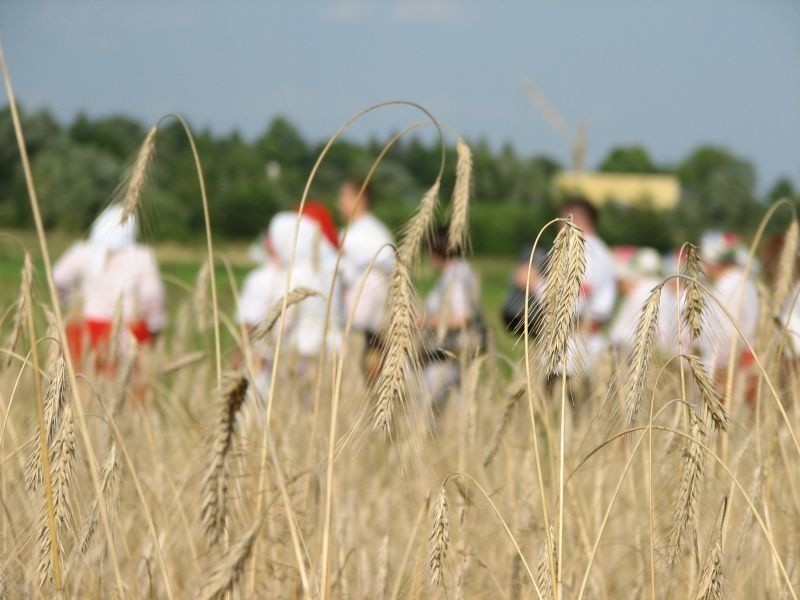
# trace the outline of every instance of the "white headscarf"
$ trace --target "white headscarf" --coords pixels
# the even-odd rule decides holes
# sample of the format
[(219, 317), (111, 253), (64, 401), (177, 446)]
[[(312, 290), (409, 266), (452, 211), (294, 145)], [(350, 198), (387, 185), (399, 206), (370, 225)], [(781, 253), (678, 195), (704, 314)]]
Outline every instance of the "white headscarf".
[[(337, 251), (322, 234), (319, 224), (314, 220), (304, 216), (300, 217), (298, 213), (286, 211), (275, 214), (269, 224), (268, 236), (270, 249), (284, 266), (288, 265), (294, 247), (294, 257), (296, 262), (309, 261), (327, 264), (336, 258)], [(300, 222), (295, 246), (295, 229), (299, 217)]]
[(92, 225), (89, 234), (89, 244), (92, 249), (92, 270), (97, 273), (104, 268), (108, 255), (135, 244), (138, 232), (138, 224), (135, 216), (131, 215), (123, 222), (123, 208), (119, 205), (111, 205), (100, 214)]

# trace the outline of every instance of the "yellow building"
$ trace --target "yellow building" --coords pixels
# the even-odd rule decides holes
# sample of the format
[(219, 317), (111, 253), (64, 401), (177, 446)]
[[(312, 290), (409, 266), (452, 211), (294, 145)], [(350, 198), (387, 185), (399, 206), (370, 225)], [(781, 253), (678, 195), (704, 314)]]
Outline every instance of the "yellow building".
[(631, 206), (648, 205), (661, 210), (672, 209), (677, 203), (680, 196), (680, 186), (677, 178), (671, 175), (658, 174), (595, 173), (583, 171), (562, 171), (555, 176), (554, 183), (557, 193), (561, 195), (577, 194), (582, 196), (599, 207), (608, 201)]

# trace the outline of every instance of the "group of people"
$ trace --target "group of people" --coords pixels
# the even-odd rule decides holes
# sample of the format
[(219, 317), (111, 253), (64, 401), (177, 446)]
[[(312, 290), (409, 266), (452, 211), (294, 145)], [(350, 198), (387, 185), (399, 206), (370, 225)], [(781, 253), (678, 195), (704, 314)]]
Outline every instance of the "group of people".
[[(573, 198), (562, 204), (560, 218), (570, 220), (585, 234), (586, 268), (581, 287), (578, 308), (578, 333), (569, 349), (564, 368), (569, 376), (589, 373), (605, 352), (615, 352), (624, 357), (631, 352), (641, 311), (653, 290), (667, 278), (684, 272), (687, 248), (662, 256), (654, 248), (625, 246), (612, 249), (603, 242), (597, 232), (597, 210), (583, 198)], [(697, 249), (705, 274), (701, 283), (716, 300), (706, 299), (704, 319), (707, 331), (697, 340), (692, 340), (681, 316), (686, 279), (676, 277), (662, 287), (659, 302), (656, 344), (666, 357), (681, 353), (699, 355), (720, 381), (725, 379), (732, 347), (738, 352), (732, 361), (736, 369), (746, 369), (752, 365), (752, 356), (742, 341), (737, 339), (740, 331), (751, 342), (755, 340), (758, 324), (760, 299), (757, 287), (757, 263), (748, 264), (748, 253), (739, 236), (730, 232), (708, 231), (701, 238)], [(503, 310), (504, 321), (510, 330), (521, 333), (525, 325), (524, 310), (527, 294), (528, 336), (534, 339), (543, 325), (538, 316), (539, 300), (547, 274), (547, 252), (541, 249), (526, 248), (521, 254)], [(786, 307), (781, 318), (787, 323), (800, 322), (800, 314), (796, 305)]]
[[(246, 277), (238, 299), (237, 320), (252, 334), (286, 293), (303, 287), (311, 293), (288, 309), (280, 334), (286, 351), (297, 357), (299, 365), (312, 365), (325, 347), (341, 349), (345, 331), (363, 340), (362, 369), (367, 384), (373, 383), (380, 374), (391, 273), (396, 259), (392, 232), (371, 212), (372, 192), (366, 183), (349, 179), (340, 186), (337, 205), (340, 221), (347, 225), (340, 231), (325, 204), (311, 200), (298, 209), (274, 214), (262, 239), (262, 263)], [(118, 329), (122, 346), (152, 342), (166, 324), (165, 292), (153, 251), (137, 242), (136, 216), (124, 218), (120, 206), (110, 206), (96, 220), (86, 241), (76, 242), (55, 264), (54, 281), (65, 303), (78, 296), (82, 302), (81, 318), (71, 320), (68, 332), (71, 353), (78, 358), (90, 349), (100, 355)], [(601, 354), (608, 349), (629, 350), (642, 304), (663, 278), (679, 272), (681, 256), (663, 257), (651, 248), (609, 248), (597, 233), (597, 209), (585, 199), (575, 198), (563, 203), (560, 215), (582, 230), (585, 240), (586, 264), (577, 311), (579, 336), (571, 343), (564, 366), (569, 375), (588, 372)], [(476, 353), (486, 346), (478, 278), (459, 248), (448, 244), (446, 229), (438, 228), (430, 236), (430, 260), (440, 276), (425, 302), (418, 329), (430, 342), (421, 360), (423, 365), (422, 392), (433, 409), (440, 409), (459, 381), (464, 352)], [(743, 334), (752, 340), (757, 330), (759, 299), (753, 269), (745, 269), (745, 252), (740, 239), (731, 233), (707, 232), (698, 247), (708, 277), (707, 287), (735, 319)], [(709, 332), (694, 347), (680, 323), (681, 283), (662, 287), (657, 344), (667, 353), (697, 352), (720, 374), (729, 363), (730, 340), (738, 333), (719, 305), (708, 301)], [(526, 247), (511, 278), (511, 288), (502, 313), (508, 328), (518, 333), (525, 327), (534, 339), (543, 323), (534, 317), (547, 276), (547, 253)], [(271, 344), (267, 343), (257, 357), (265, 381), (271, 374)], [(734, 359), (735, 366), (746, 366), (750, 359), (745, 351)], [(789, 324), (800, 319), (795, 307), (784, 316)], [(530, 308), (528, 326), (524, 327), (526, 303)]]

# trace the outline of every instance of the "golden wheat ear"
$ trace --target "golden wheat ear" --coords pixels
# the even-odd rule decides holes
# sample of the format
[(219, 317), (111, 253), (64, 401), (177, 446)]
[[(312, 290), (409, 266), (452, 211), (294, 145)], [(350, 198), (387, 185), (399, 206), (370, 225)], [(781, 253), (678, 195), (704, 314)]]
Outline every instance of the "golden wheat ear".
[[(29, 313), (33, 308), (29, 303), (33, 298), (33, 265), (31, 257), (29, 253), (25, 252), (24, 256), (23, 267), (21, 273), (21, 283), (19, 293), (15, 305), (15, 310), (12, 330), (9, 339), (7, 343), (7, 347), (10, 351), (6, 362), (6, 366), (10, 365), (13, 358), (13, 353), (16, 349), (22, 334), (23, 329), (30, 316)], [(32, 345), (35, 340), (30, 340)]]
[(139, 150), (136, 158), (121, 187), (122, 191), (121, 201), (123, 209), (121, 219), (123, 223), (138, 211), (140, 205), (141, 197), (147, 182), (150, 166), (155, 155), (157, 126), (153, 126), (149, 131)]
[(658, 325), (659, 308), (661, 297), (662, 285), (658, 284), (651, 292), (641, 310), (635, 331), (633, 349), (630, 357), (631, 373), (628, 383), (625, 399), (627, 425), (631, 428), (635, 423), (642, 403), (647, 375), (655, 343)]
[(233, 442), (237, 415), (245, 400), (248, 387), (248, 380), (245, 375), (240, 374), (230, 378), (223, 391), (213, 432), (209, 462), (203, 485), (203, 503), (201, 511), (201, 517), (205, 530), (209, 545), (213, 546), (221, 540), (225, 532), (227, 518), (228, 458)]
[(452, 213), (448, 231), (448, 249), (452, 252), (460, 249), (465, 250), (468, 244), (469, 230), (470, 191), (472, 175), (472, 155), (469, 147), (463, 139), (459, 138), (456, 148), (457, 152), (456, 178), (453, 192)]
[(431, 578), (431, 584), (435, 587), (444, 588), (444, 578), (445, 562), (447, 557), (449, 538), (448, 500), (445, 488), (441, 488), (436, 504), (434, 506), (431, 532), (429, 538), (431, 545), (431, 549), (429, 559), (429, 566)]
[(683, 274), (690, 279), (684, 280), (683, 317), (684, 323), (693, 339), (697, 340), (702, 335), (703, 319), (706, 308), (706, 298), (700, 282), (704, 280), (705, 274), (699, 258), (697, 247), (688, 243), (685, 264), (683, 270)]
[(542, 299), (541, 320), (542, 333), (540, 349), (546, 371), (550, 374), (559, 372), (566, 359), (570, 337), (575, 327), (575, 318), (581, 285), (586, 268), (585, 239), (582, 232), (570, 223), (566, 223), (557, 235), (549, 256)]
[(714, 528), (698, 581), (697, 588), (694, 598), (698, 600), (721, 600), (725, 597), (724, 592), (724, 582), (725, 576), (723, 556), (722, 531), (727, 509), (727, 498), (723, 498), (721, 510)]
[(423, 197), (414, 216), (410, 219), (403, 229), (401, 242), (397, 252), (399, 261), (410, 267), (414, 265), (423, 243), (427, 237), (433, 224), (437, 206), (440, 183), (438, 178)]
[(797, 219), (793, 219), (786, 232), (778, 263), (775, 282), (773, 292), (772, 315), (779, 315), (782, 313), (793, 282), (795, 281), (798, 247), (798, 238), (800, 238), (800, 232)]
[(202, 600), (221, 600), (227, 597), (232, 593), (244, 574), (247, 563), (252, 551), (261, 524), (259, 520), (247, 532), (238, 539), (228, 551), (224, 553), (211, 570), (200, 596)]

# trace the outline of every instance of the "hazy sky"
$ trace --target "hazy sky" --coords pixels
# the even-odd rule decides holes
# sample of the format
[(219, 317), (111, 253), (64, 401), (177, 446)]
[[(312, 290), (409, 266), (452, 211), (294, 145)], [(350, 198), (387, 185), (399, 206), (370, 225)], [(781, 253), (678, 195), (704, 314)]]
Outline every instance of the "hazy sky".
[[(484, 135), (496, 146), (508, 139), (525, 152), (547, 152), (567, 163), (569, 147), (548, 126), (520, 88), (521, 77), (528, 76), (572, 125), (583, 119), (588, 125), (589, 163), (593, 165), (616, 143), (643, 143), (659, 162), (674, 162), (700, 142), (722, 143), (758, 164), (761, 189), (785, 174), (800, 182), (800, 8), (798, 0), (646, 1), (543, 2), (426, 0), (401, 3), (353, 0), (327, 2), (88, 2), (75, 0), (55, 2), (0, 0), (0, 32), (20, 100), (28, 107), (47, 106), (65, 120), (81, 109), (98, 116), (120, 111), (150, 121), (169, 111), (181, 111), (197, 126), (255, 135), (278, 112), (290, 116), (307, 136), (323, 140), (357, 109), (377, 101), (398, 98), (416, 100), (469, 138)], [(369, 117), (354, 130), (356, 137), (386, 133), (418, 118), (408, 109), (391, 109)]]

